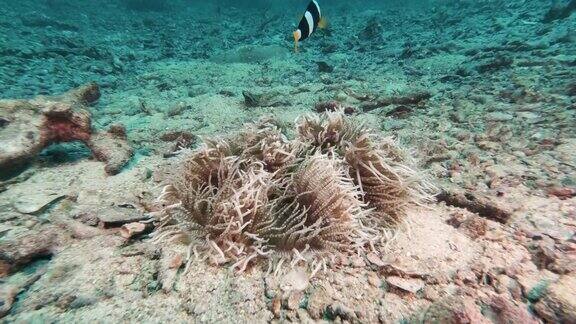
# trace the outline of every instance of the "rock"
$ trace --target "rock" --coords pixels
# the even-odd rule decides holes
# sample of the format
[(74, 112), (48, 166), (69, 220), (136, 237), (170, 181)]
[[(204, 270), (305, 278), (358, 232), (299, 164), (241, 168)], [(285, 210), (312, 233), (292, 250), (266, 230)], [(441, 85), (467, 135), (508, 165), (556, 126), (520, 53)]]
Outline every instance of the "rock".
[(151, 217), (134, 208), (111, 207), (113, 208), (107, 208), (98, 214), (99, 224), (100, 227), (105, 228), (118, 227), (128, 223), (138, 222), (140, 221), (147, 220)]
[(34, 283), (45, 273), (43, 269), (34, 274), (30, 275), (23, 278), (17, 278), (16, 283), (6, 284), (0, 285), (0, 319), (7, 315), (10, 311), (16, 301), (16, 297)]
[(550, 285), (542, 298), (533, 306), (537, 314), (546, 321), (552, 323), (576, 323), (576, 276), (572, 275), (566, 275), (561, 277), (558, 281)]
[(537, 241), (536, 240), (536, 244), (530, 250), (532, 256), (532, 260), (535, 265), (540, 269), (547, 269), (549, 265), (553, 263), (557, 258), (555, 250), (554, 242), (550, 239), (547, 240)]
[(574, 197), (576, 197), (576, 188), (568, 187), (552, 187), (547, 190), (549, 196), (555, 196), (562, 200), (568, 199)]
[(318, 287), (311, 292), (309, 296), (308, 301), (307, 309), (311, 317), (316, 320), (319, 320), (323, 318), (325, 310), (332, 301), (332, 299), (330, 295), (324, 287)]
[(45, 148), (54, 143), (81, 141), (89, 147), (98, 160), (106, 162), (106, 173), (116, 174), (132, 155), (132, 149), (128, 146), (125, 136), (125, 132), (121, 134), (116, 127), (105, 133), (93, 131), (91, 123), (91, 116), (87, 108), (99, 99), (100, 95), (99, 87), (94, 83), (90, 83), (59, 96), (49, 97), (39, 96), (33, 99), (7, 100), (0, 100), (0, 118), (11, 121), (0, 128), (0, 169), (4, 171), (14, 169), (24, 165)]
[(25, 214), (36, 214), (44, 210), (53, 203), (58, 200), (64, 197), (65, 195), (53, 192), (33, 192), (35, 193), (22, 197), (22, 196), (17, 200), (13, 203), (15, 209), (19, 212)]
[(276, 99), (277, 94), (271, 93), (264, 93), (258, 94), (248, 91), (243, 91), (242, 94), (244, 98), (244, 102), (246, 107), (254, 108), (257, 107), (274, 107), (286, 105), (290, 105), (290, 103), (286, 101)]
[(319, 61), (317, 62), (316, 62), (318, 66), (318, 71), (324, 73), (330, 73), (334, 71), (334, 67), (323, 61)]
[(506, 207), (487, 197), (473, 194), (472, 192), (446, 191), (442, 191), (437, 197), (437, 201), (444, 201), (447, 205), (464, 208), (483, 217), (502, 223), (506, 223), (513, 213)]
[(503, 295), (497, 295), (492, 297), (488, 303), (487, 308), (483, 313), (495, 323), (514, 323), (533, 324), (537, 324), (540, 322), (531, 315), (525, 305), (518, 305), (508, 299)]
[(562, 258), (557, 258), (553, 263), (548, 266), (548, 269), (553, 272), (559, 274), (563, 274), (576, 273), (576, 257), (565, 256)]
[(395, 106), (395, 107), (388, 111), (384, 114), (388, 117), (401, 118), (406, 118), (411, 112), (412, 114), (413, 109), (408, 106), (402, 105), (398, 105), (400, 106)]
[(15, 298), (19, 291), (18, 287), (9, 286), (11, 285), (2, 285), (0, 288), (0, 319), (7, 315), (13, 305)]
[(342, 320), (350, 321), (353, 322), (356, 318), (355, 312), (350, 308), (344, 305), (340, 304), (330, 304), (326, 309), (325, 316), (329, 319), (334, 320), (338, 317)]
[(478, 65), (476, 68), (479, 73), (483, 73), (495, 71), (511, 67), (512, 63), (513, 63), (513, 59), (509, 57), (501, 55), (497, 55), (486, 63)]
[(458, 285), (468, 287), (477, 287), (478, 282), (477, 284), (478, 279), (476, 275), (472, 270), (466, 269), (461, 269), (456, 272), (456, 274), (454, 280)]
[(386, 278), (386, 282), (390, 285), (394, 287), (398, 288), (404, 291), (412, 293), (416, 293), (424, 288), (425, 284), (423, 280), (415, 278), (405, 278), (392, 276)]
[(452, 296), (440, 300), (434, 303), (425, 311), (421, 320), (416, 322), (427, 323), (435, 323), (458, 324), (464, 323), (485, 324), (493, 323), (482, 316), (479, 308), (475, 303), (473, 299), (469, 297), (459, 296)]
[(432, 97), (432, 93), (425, 91), (416, 92), (403, 95), (387, 97), (369, 101), (364, 102), (361, 106), (363, 111), (370, 111), (381, 107), (385, 107), (391, 105), (402, 105), (404, 106), (417, 105), (421, 104), (426, 101)]
[(291, 292), (290, 292), (286, 300), (286, 305), (287, 309), (291, 310), (295, 310), (299, 308), (301, 299), (305, 296), (303, 291), (293, 291)]
[(515, 117), (511, 114), (500, 112), (491, 112), (486, 115), (486, 119), (487, 121), (498, 122), (503, 122), (512, 120)]
[(485, 235), (487, 231), (487, 221), (484, 219), (475, 215), (471, 215), (467, 216), (460, 212), (454, 212), (451, 216), (447, 221), (448, 224), (460, 229), (468, 236), (474, 239)]
[(274, 59), (281, 60), (290, 55), (290, 51), (285, 46), (275, 45), (270, 45), (266, 46), (260, 45), (248, 45), (239, 47), (233, 50), (222, 53), (218, 53), (212, 56), (211, 60), (217, 63), (238, 63), (261, 64), (264, 62)]
[(120, 231), (120, 235), (125, 238), (128, 239), (135, 237), (153, 229), (153, 227), (152, 223), (131, 222), (133, 223), (131, 223), (125, 224), (121, 226)]
[(280, 318), (282, 302), (280, 297), (278, 296), (274, 297), (271, 304), (271, 310), (275, 317), (276, 318)]
[(287, 292), (296, 291), (304, 291), (308, 287), (309, 283), (309, 278), (307, 273), (302, 269), (293, 269), (282, 278), (280, 283), (280, 287), (283, 291)]
[(170, 293), (173, 288), (177, 278), (178, 269), (182, 266), (183, 262), (182, 256), (180, 253), (167, 249), (162, 249), (160, 258), (159, 269), (157, 277), (162, 289), (166, 293)]
[(350, 115), (356, 112), (355, 108), (350, 106), (346, 106), (340, 102), (335, 100), (330, 100), (332, 101), (319, 102), (315, 104), (315, 111), (319, 113), (325, 112), (328, 111), (332, 111), (343, 110), (345, 114)]
[(366, 265), (363, 259), (357, 255), (353, 255), (351, 256), (350, 257), (350, 265), (355, 268), (362, 268), (366, 266)]
[(7, 241), (0, 243), (0, 278), (8, 275), (19, 267), (23, 266), (37, 258), (52, 255), (52, 249), (55, 244), (56, 235), (53, 231), (44, 229), (42, 232), (29, 232), (12, 241)]
[(367, 277), (368, 282), (374, 287), (376, 288), (380, 288), (382, 284), (382, 280), (375, 274), (376, 273), (370, 272)]
[(113, 175), (119, 173), (124, 165), (130, 160), (133, 154), (133, 149), (128, 145), (124, 127), (119, 125), (110, 126), (109, 132), (100, 132), (95, 134), (86, 142), (87, 146), (91, 149), (96, 159), (100, 161), (106, 162), (105, 170), (107, 174)]
[(371, 252), (366, 255), (366, 259), (372, 264), (378, 267), (383, 267), (387, 265), (388, 264), (383, 261), (382, 261), (380, 257), (374, 253), (372, 252)]
[(460, 229), (462, 229), (466, 235), (474, 239), (478, 238), (485, 235), (487, 231), (488, 225), (486, 219), (484, 219), (475, 215), (469, 217), (461, 224)]

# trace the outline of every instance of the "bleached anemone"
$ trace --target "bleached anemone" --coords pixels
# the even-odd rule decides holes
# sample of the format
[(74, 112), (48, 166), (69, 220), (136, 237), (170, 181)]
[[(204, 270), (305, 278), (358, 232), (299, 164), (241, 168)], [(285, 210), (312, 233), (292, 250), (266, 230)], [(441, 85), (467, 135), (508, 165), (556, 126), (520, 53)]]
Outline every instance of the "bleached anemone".
[(159, 199), (163, 207), (154, 240), (160, 242), (175, 236), (187, 236), (190, 242), (188, 266), (194, 258), (210, 259), (214, 264), (229, 264), (240, 273), (261, 260), (268, 260), (270, 270), (278, 271), (282, 264), (294, 266), (303, 263), (318, 271), (325, 261), (338, 254), (363, 253), (381, 243), (385, 233), (400, 223), (411, 205), (424, 204), (430, 199), (433, 188), (417, 170), (409, 157), (391, 138), (383, 138), (340, 112), (329, 112), (321, 115), (309, 116), (297, 121), (297, 137), (290, 141), (273, 122), (250, 125), (236, 137), (209, 141), (183, 159), (178, 176), (165, 187)]

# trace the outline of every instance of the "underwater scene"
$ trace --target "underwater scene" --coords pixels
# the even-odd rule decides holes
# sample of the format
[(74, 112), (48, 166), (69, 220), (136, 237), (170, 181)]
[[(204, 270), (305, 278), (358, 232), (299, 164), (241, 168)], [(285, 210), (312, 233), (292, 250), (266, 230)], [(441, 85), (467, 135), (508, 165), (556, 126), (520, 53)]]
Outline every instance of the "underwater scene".
[(576, 0), (96, 0), (0, 0), (0, 323), (576, 323)]

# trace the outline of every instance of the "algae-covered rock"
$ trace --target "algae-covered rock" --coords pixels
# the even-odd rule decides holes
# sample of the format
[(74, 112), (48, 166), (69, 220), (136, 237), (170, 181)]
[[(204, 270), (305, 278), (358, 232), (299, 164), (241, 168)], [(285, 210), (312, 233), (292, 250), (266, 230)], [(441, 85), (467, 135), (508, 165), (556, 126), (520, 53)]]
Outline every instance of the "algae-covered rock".
[(534, 309), (539, 316), (551, 323), (576, 323), (576, 276), (572, 275), (567, 275), (561, 277), (557, 282), (549, 286), (543, 298), (539, 302), (534, 305)]
[(52, 230), (46, 230), (42, 232), (29, 232), (13, 240), (7, 241), (0, 243), (0, 277), (4, 277), (13, 272), (16, 268), (21, 267), (40, 257), (50, 256), (56, 241), (56, 232)]
[(250, 45), (246, 46), (243, 46), (227, 52), (217, 54), (212, 56), (212, 60), (219, 63), (244, 63), (253, 64), (262, 63), (274, 59), (280, 60), (286, 58), (290, 52), (287, 48), (281, 46), (273, 45), (263, 46)]
[(452, 296), (441, 300), (431, 305), (425, 312), (419, 320), (414, 321), (414, 323), (448, 323), (452, 324), (469, 323), (491, 323), (489, 320), (482, 316), (479, 307), (475, 304), (473, 299), (469, 297)]

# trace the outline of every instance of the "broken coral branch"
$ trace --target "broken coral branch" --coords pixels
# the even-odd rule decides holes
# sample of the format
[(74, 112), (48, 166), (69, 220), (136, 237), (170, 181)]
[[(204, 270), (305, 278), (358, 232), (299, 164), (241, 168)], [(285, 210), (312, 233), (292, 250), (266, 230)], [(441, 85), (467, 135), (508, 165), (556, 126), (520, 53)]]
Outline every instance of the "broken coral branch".
[(512, 212), (498, 205), (494, 202), (487, 198), (479, 195), (475, 195), (469, 192), (465, 193), (444, 190), (437, 196), (437, 200), (445, 202), (447, 205), (466, 209), (481, 216), (501, 223), (505, 223), (510, 219)]
[(78, 141), (84, 142), (92, 151), (97, 159), (106, 163), (105, 171), (109, 174), (116, 174), (132, 155), (133, 151), (126, 141), (125, 131), (122, 126), (114, 126), (107, 132), (95, 132), (91, 127), (91, 116), (86, 107), (97, 101), (100, 96), (98, 84), (91, 83), (75, 89), (62, 95), (53, 97), (39, 96), (33, 99), (7, 100), (0, 100), (0, 118), (2, 122), (0, 126), (0, 168), (4, 170), (13, 169), (29, 162), (32, 158), (49, 145), (56, 143)]

